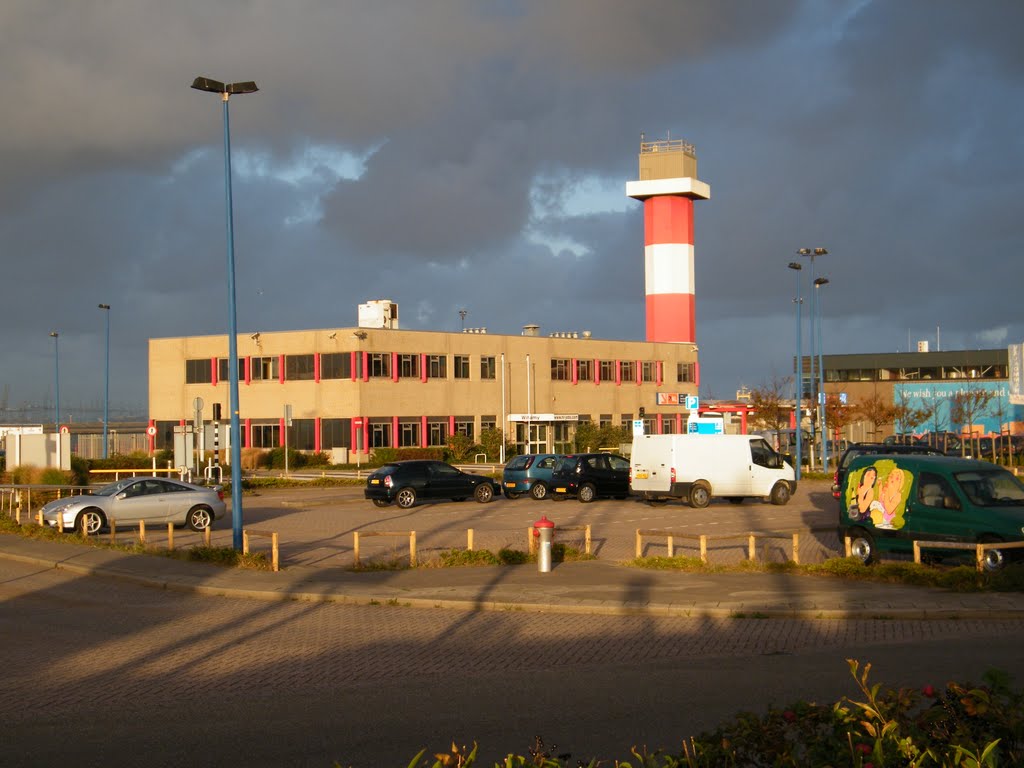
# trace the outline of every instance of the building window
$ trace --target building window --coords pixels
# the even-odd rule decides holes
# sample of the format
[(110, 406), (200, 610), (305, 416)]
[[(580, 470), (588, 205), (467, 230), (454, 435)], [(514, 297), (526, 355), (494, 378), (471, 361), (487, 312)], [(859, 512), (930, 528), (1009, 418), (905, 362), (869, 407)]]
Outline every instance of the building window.
[(428, 377), (434, 379), (443, 379), (447, 378), (447, 355), (430, 355), (428, 358)]
[(370, 433), (369, 432), (370, 447), (375, 448), (391, 447), (391, 421), (385, 422), (371, 422), (369, 427)]
[(681, 362), (677, 364), (677, 382), (684, 383), (689, 383), (694, 381), (694, 363), (685, 363)]
[(455, 355), (453, 359), (454, 379), (470, 379), (470, 360), (468, 355)]
[(351, 354), (346, 352), (344, 353), (329, 353), (321, 355), (321, 360), (320, 371), (321, 379), (343, 379), (350, 378), (351, 372)]
[(285, 378), (288, 380), (313, 380), (314, 376), (314, 354), (303, 354), (301, 355), (285, 355)]
[(186, 359), (186, 384), (207, 383), (212, 383), (210, 359), (207, 358), (203, 359)]
[(622, 413), (621, 416), (620, 426), (628, 429), (632, 429), (633, 413)]
[(577, 381), (589, 381), (593, 379), (594, 364), (592, 360), (586, 359), (579, 359), (576, 361), (577, 365)]
[(494, 356), (481, 356), (481, 380), (492, 380), (496, 378), (496, 361)]
[(657, 363), (654, 361), (645, 361), (641, 363), (641, 380), (644, 382), (656, 382), (657, 378)]
[(420, 356), (417, 354), (402, 354), (398, 356), (399, 376), (402, 378), (419, 378), (420, 374)]
[(496, 429), (496, 417), (492, 415), (483, 415), (480, 417), (481, 431), (491, 429)]
[(420, 422), (417, 418), (416, 420), (400, 421), (399, 426), (399, 447), (419, 447), (420, 443)]
[(463, 435), (471, 439), (474, 439), (474, 423), (472, 417), (462, 416), (464, 417), (456, 417), (455, 424), (455, 433), (458, 434)]
[(288, 445), (289, 449), (304, 451), (312, 451), (315, 446), (315, 419), (293, 419), (292, 426), (287, 428)]
[[(218, 358), (218, 381), (229, 381), (229, 358)], [(237, 367), (238, 379), (240, 380), (244, 379), (244, 362), (242, 358), (237, 359)]]
[(321, 420), (321, 447), (324, 451), (333, 448), (351, 448), (350, 440), (351, 438), (351, 419), (326, 418)]
[(612, 414), (600, 414), (599, 419), (599, 426), (603, 428), (604, 427), (612, 427)]
[(563, 358), (551, 358), (551, 380), (556, 381), (571, 381), (571, 360)]
[(280, 446), (280, 428), (278, 423), (268, 424), (264, 423), (262, 424), (253, 424), (251, 429), (252, 439), (252, 445), (247, 447), (273, 449)]
[(447, 421), (428, 421), (428, 446), (442, 446), (446, 445), (447, 437)]
[(624, 382), (628, 382), (635, 381), (636, 375), (636, 366), (635, 361), (629, 360), (623, 360), (621, 363), (621, 380)]
[(250, 379), (256, 381), (260, 380), (267, 381), (277, 380), (279, 376), (278, 369), (279, 358), (276, 356), (270, 356), (266, 357), (252, 357), (250, 364)]
[(391, 378), (391, 353), (373, 353), (369, 355), (369, 376), (376, 378)]
[(601, 360), (599, 363), (599, 375), (601, 381), (615, 381), (615, 360)]

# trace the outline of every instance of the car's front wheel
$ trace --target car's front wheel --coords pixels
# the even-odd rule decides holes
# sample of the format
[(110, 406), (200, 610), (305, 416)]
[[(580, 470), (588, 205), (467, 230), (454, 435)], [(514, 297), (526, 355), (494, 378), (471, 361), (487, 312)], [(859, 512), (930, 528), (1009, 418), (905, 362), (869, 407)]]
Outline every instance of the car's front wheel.
[(791, 495), (789, 485), (785, 482), (779, 481), (773, 488), (770, 495), (770, 500), (772, 504), (781, 506), (787, 504)]
[(508, 499), (513, 500), (518, 499), (522, 495), (518, 492), (505, 490), (505, 495)]
[[(989, 572), (994, 572), (1002, 569), (1006, 565), (1007, 553), (1002, 549), (986, 549), (983, 554), (982, 563), (985, 570)], [(991, 544), (1000, 542), (1001, 540), (993, 536), (982, 536), (979, 543), (986, 544)]]
[(105, 519), (103, 513), (99, 509), (91, 508), (81, 511), (75, 520), (75, 530), (84, 535), (94, 535), (100, 532), (105, 524)]
[(211, 526), (213, 518), (211, 510), (207, 507), (203, 506), (198, 506), (191, 509), (188, 513), (186, 519), (186, 523), (187, 527), (194, 531), (203, 531)]
[(416, 502), (416, 491), (410, 487), (399, 489), (396, 499), (397, 504), (400, 508), (405, 509), (411, 508)]
[(487, 503), (491, 501), (494, 495), (492, 486), (488, 483), (480, 483), (476, 488), (474, 492), (474, 497), (477, 502), (482, 503)]

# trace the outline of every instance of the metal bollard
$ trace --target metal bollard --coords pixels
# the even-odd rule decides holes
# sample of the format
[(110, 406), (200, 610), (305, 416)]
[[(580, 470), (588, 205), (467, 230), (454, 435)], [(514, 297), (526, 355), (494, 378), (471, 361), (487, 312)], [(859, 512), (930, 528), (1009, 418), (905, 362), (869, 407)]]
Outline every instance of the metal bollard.
[(550, 572), (552, 560), (552, 548), (553, 536), (555, 525), (545, 517), (547, 516), (542, 514), (542, 518), (534, 524), (534, 535), (539, 538), (539, 544), (537, 561), (538, 563), (538, 571), (542, 573)]

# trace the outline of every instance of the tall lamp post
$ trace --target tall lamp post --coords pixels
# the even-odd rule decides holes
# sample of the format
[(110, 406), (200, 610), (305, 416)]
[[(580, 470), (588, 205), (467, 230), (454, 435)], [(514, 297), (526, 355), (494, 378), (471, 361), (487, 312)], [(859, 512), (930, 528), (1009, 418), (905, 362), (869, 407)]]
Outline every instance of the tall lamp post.
[(814, 280), (815, 305), (817, 309), (818, 372), (818, 380), (821, 444), (821, 457), (823, 469), (827, 471), (828, 463), (828, 446), (826, 400), (824, 392), (822, 321), (821, 300), (818, 294), (818, 290), (821, 286), (826, 285), (830, 282), (828, 278), (820, 277)]
[(802, 402), (803, 369), (802, 362), (802, 340), (801, 336), (802, 320), (802, 305), (800, 272), (803, 266), (797, 262), (789, 262), (788, 268), (795, 271), (797, 276), (796, 285), (797, 291), (795, 300), (796, 308), (796, 333), (795, 386), (794, 400), (795, 410), (795, 480), (799, 481), (801, 477), (802, 453), (802, 430), (801, 426), (802, 418), (801, 410)]
[(100, 303), (97, 307), (104, 311), (105, 319), (105, 379), (104, 402), (104, 410), (103, 453), (104, 460), (109, 458), (108, 445), (109, 417), (109, 377), (110, 345), (110, 314), (109, 316), (110, 305)]
[(230, 436), (233, 548), (241, 551), (243, 544), (242, 535), (241, 442), (239, 414), (239, 395), (235, 275), (231, 176), (229, 104), (229, 95), (253, 93), (259, 90), (254, 82), (250, 81), (227, 84), (204, 77), (196, 77), (191, 87), (198, 90), (221, 94), (223, 106), (223, 117), (227, 250), (227, 272), (229, 319), (229, 378)]
[[(817, 430), (818, 416), (820, 412), (820, 405), (818, 401), (817, 384), (818, 379), (815, 375), (815, 344), (816, 298), (817, 290), (811, 293), (811, 309), (809, 321), (811, 341), (810, 352), (810, 375), (812, 400), (815, 410), (815, 417), (812, 421), (812, 441), (814, 438), (814, 434)], [(815, 248), (802, 248), (797, 251), (799, 255), (808, 257), (810, 261), (810, 279), (813, 286), (815, 283), (815, 271), (814, 264), (816, 258), (828, 254), (828, 249), (820, 247)]]
[(60, 421), (59, 388), (59, 333), (54, 331), (49, 334), (54, 340), (54, 358), (55, 380), (55, 414), (54, 419), (55, 433), (59, 433)]

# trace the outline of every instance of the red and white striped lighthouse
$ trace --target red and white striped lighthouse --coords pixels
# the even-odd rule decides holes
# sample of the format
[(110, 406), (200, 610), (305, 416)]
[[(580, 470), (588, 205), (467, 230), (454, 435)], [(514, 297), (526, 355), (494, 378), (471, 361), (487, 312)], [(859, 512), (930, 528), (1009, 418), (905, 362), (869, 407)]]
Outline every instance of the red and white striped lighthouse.
[(642, 141), (639, 159), (640, 180), (627, 182), (626, 195), (644, 202), (646, 325), (646, 340), (650, 342), (696, 342), (695, 311), (693, 201), (710, 199), (710, 186), (697, 178), (695, 149), (692, 145), (680, 140), (668, 140), (649, 142)]

